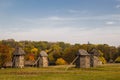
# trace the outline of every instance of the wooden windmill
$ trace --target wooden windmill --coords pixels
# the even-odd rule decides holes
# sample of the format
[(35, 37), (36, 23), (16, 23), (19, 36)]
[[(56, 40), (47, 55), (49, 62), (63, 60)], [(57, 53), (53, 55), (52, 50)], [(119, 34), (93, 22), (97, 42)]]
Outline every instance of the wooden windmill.
[(98, 66), (99, 62), (100, 61), (98, 57), (100, 56), (100, 54), (98, 50), (94, 48), (89, 51), (90, 57), (90, 64), (91, 62), (90, 66), (93, 67), (94, 67)]
[(90, 56), (87, 51), (83, 49), (79, 49), (77, 53), (76, 52), (76, 57), (71, 63), (65, 70), (69, 70), (68, 69), (70, 66), (71, 65), (74, 63), (76, 64), (76, 68), (90, 68)]
[(19, 47), (17, 47), (14, 52), (13, 54), (12, 61), (13, 65), (12, 63), (12, 67), (19, 68), (23, 68), (24, 66), (24, 57), (25, 53), (23, 49)]
[(76, 67), (79, 68), (89, 68), (90, 66), (90, 56), (87, 51), (86, 51), (83, 49), (79, 49), (78, 54), (77, 52), (77, 57), (78, 57), (76, 61)]
[(39, 55), (38, 54), (38, 58), (35, 62), (34, 65), (37, 64), (37, 67), (48, 67), (48, 55), (45, 51), (41, 51)]

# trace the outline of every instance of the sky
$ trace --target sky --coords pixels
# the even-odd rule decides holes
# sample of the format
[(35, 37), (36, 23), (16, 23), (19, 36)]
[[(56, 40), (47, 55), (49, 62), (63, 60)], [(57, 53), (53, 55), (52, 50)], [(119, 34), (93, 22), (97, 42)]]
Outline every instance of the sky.
[(88, 43), (88, 41), (93, 44), (108, 44), (112, 46), (119, 46), (120, 44), (120, 0), (0, 0), (0, 40), (6, 39), (10, 39), (12, 38), (18, 41), (22, 40), (41, 41), (57, 42), (60, 41), (73, 44), (77, 43), (82, 44)]

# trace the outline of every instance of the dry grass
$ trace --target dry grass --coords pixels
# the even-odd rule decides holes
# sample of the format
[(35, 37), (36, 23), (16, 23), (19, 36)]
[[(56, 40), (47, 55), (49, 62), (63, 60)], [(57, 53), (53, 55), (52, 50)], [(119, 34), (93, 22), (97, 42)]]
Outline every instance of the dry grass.
[(18, 68), (14, 69), (16, 68), (12, 69), (14, 68), (1, 69), (0, 72), (0, 80), (119, 80), (120, 78), (119, 73), (120, 75), (120, 64), (109, 64), (101, 66), (100, 66), (96, 68), (83, 69), (73, 68), (69, 68), (66, 72), (65, 70), (66, 66), (55, 66), (54, 68), (54, 66), (46, 68), (30, 68), (16, 69)]

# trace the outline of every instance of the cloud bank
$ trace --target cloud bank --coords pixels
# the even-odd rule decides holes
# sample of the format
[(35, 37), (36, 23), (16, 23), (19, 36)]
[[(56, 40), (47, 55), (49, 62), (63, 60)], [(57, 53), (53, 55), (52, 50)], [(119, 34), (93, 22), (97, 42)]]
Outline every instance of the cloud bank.
[[(67, 17), (51, 16), (44, 18), (29, 19), (27, 18), (15, 18), (11, 20), (5, 21), (2, 22), (0, 26), (0, 39), (15, 38), (13, 39), (20, 40), (35, 40), (40, 41), (38, 40), (49, 41), (55, 42), (58, 41), (62, 41), (72, 43), (86, 43), (89, 41), (92, 43), (107, 43), (113, 45), (118, 45), (118, 41), (120, 36), (119, 33), (120, 35), (119, 28), (120, 30), (119, 26), (117, 26), (115, 22), (116, 20), (118, 21), (120, 20), (115, 18), (120, 16), (118, 15), (110, 15), (105, 17), (103, 16), (83, 17)], [(97, 21), (98, 26), (97, 27), (93, 27), (90, 25), (91, 23), (95, 24), (96, 24), (95, 20), (96, 21)], [(82, 25), (84, 24), (86, 24), (82, 22), (90, 23), (87, 25)], [(106, 21), (106, 23), (104, 24), (104, 21)], [(108, 21), (108, 20), (112, 20), (113, 21)], [(106, 24), (108, 25), (104, 25)], [(90, 21), (91, 19), (91, 22)], [(6, 23), (8, 24), (5, 24)]]

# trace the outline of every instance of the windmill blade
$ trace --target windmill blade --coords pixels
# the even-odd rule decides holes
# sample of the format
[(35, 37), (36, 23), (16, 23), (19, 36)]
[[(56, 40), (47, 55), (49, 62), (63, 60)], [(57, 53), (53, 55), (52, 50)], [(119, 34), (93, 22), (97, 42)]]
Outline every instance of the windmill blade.
[(79, 56), (78, 56), (70, 63), (71, 64), (67, 66), (69, 67), (66, 67), (65, 71), (67, 71), (70, 66), (76, 61)]
[(37, 63), (40, 58), (39, 56), (38, 58), (33, 65), (33, 67), (36, 63), (37, 65)]

